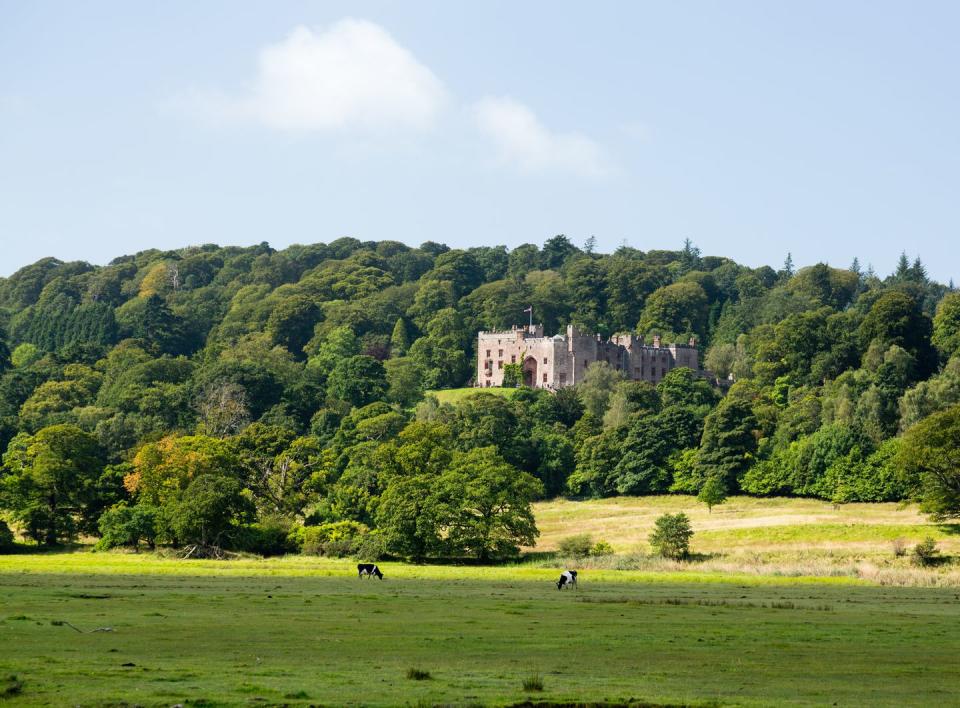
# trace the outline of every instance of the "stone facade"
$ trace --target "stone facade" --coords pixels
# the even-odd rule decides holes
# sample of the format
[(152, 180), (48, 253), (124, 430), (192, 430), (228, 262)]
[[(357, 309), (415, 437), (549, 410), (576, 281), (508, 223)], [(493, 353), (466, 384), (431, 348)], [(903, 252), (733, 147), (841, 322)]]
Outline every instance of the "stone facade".
[(553, 389), (577, 384), (582, 381), (587, 367), (598, 361), (606, 361), (628, 379), (658, 383), (672, 368), (687, 367), (699, 372), (700, 368), (696, 343), (692, 338), (687, 345), (672, 344), (661, 346), (660, 337), (654, 335), (652, 345), (645, 344), (644, 338), (633, 335), (618, 335), (608, 340), (580, 333), (572, 326), (567, 326), (566, 335), (544, 336), (542, 324), (529, 327), (513, 327), (511, 331), (493, 332), (479, 332), (476, 387), (502, 386), (505, 365), (513, 363), (521, 363), (524, 384), (532, 387)]

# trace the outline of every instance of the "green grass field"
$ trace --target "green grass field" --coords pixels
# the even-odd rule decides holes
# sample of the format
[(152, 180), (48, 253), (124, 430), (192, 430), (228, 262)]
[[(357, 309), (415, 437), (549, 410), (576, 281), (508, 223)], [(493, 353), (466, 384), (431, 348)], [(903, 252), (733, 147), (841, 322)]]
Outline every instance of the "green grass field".
[[(77, 553), (9, 555), (0, 559), (0, 696), (12, 705), (60, 704), (81, 705), (393, 705), (554, 703), (589, 702), (712, 705), (946, 705), (956, 701), (960, 598), (956, 589), (880, 587), (852, 579), (779, 578), (583, 570), (580, 591), (556, 591), (556, 570), (525, 565), (493, 568), (383, 564), (387, 580), (356, 580), (352, 563), (306, 558), (215, 562), (167, 560), (150, 555)], [(525, 693), (521, 683), (534, 673), (542, 676), (543, 692)], [(407, 679), (409, 668), (430, 672), (429, 680)], [(109, 626), (112, 632), (79, 633), (61, 621), (86, 631)]]
[[(812, 500), (733, 498), (711, 512), (688, 496), (537, 503), (535, 510), (542, 533), (537, 553), (513, 565), (479, 566), (382, 564), (387, 580), (357, 580), (354, 562), (300, 556), (188, 562), (151, 554), (71, 552), (0, 555), (0, 701), (16, 705), (506, 705), (635, 704), (672, 705), (951, 705), (960, 686), (955, 667), (960, 651), (960, 569), (953, 558), (937, 568), (919, 569), (891, 551), (896, 538), (910, 544), (932, 535), (948, 557), (960, 554), (958, 528), (931, 524), (914, 506), (889, 504), (832, 505)], [(691, 516), (697, 562), (681, 563), (650, 558), (645, 538), (658, 514), (683, 510)], [(585, 531), (612, 543), (617, 556), (563, 561), (549, 554), (563, 537)], [(561, 567), (569, 563), (581, 570), (581, 590), (558, 592), (553, 584)], [(522, 683), (533, 675), (542, 678), (543, 691), (525, 692)], [(410, 669), (430, 673), (423, 681), (406, 677)]]
[(497, 387), (483, 388), (467, 387), (463, 388), (433, 390), (426, 392), (436, 397), (442, 403), (446, 403), (455, 404), (470, 396), (481, 392), (508, 397), (517, 389)]

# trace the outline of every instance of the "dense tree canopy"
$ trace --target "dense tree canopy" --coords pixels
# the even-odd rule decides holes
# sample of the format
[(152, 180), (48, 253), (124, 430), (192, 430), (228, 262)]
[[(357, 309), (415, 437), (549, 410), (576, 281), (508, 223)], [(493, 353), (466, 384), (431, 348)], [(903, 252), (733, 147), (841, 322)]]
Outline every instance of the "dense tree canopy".
[[(960, 396), (960, 299), (955, 291), (928, 279), (921, 262), (905, 258), (890, 277), (821, 265), (748, 268), (723, 257), (705, 256), (689, 241), (679, 250), (642, 251), (625, 246), (606, 256), (559, 235), (539, 246), (451, 248), (430, 241), (415, 249), (394, 241), (364, 242), (350, 238), (277, 251), (264, 243), (249, 248), (204, 246), (126, 255), (103, 267), (44, 259), (0, 280), (0, 521), (39, 543), (55, 544), (82, 535), (103, 534), (104, 545), (213, 544), (285, 551), (303, 541), (302, 526), (315, 527), (329, 550), (348, 529), (357, 553), (490, 558), (510, 556), (537, 538), (529, 503), (540, 496), (692, 493), (711, 505), (731, 493), (810, 495), (839, 502), (921, 498), (932, 514), (954, 515), (955, 495), (948, 469), (957, 446), (949, 437)], [(517, 325), (529, 305), (550, 334), (572, 323), (596, 335), (660, 333), (668, 342), (696, 338), (709, 373), (674, 369), (657, 386), (629, 381), (605, 363), (593, 363), (580, 387), (553, 392), (519, 389), (507, 397), (481, 392), (447, 405), (428, 392), (472, 383), (477, 330)]]

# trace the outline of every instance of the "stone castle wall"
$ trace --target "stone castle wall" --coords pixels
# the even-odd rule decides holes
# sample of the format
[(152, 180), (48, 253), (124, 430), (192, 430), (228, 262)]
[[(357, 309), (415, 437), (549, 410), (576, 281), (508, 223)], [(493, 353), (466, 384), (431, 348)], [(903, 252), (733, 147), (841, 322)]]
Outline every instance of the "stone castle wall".
[(598, 361), (605, 361), (629, 379), (657, 383), (673, 368), (687, 367), (700, 372), (697, 347), (692, 339), (688, 345), (673, 344), (661, 346), (660, 337), (654, 337), (652, 345), (645, 344), (644, 339), (633, 335), (619, 335), (609, 340), (580, 333), (575, 327), (568, 325), (566, 335), (544, 336), (542, 324), (529, 327), (515, 327), (509, 331), (479, 332), (476, 386), (481, 387), (502, 386), (504, 369), (507, 364), (520, 363), (523, 369), (523, 384), (539, 388), (557, 388), (574, 385), (582, 381), (587, 368)]

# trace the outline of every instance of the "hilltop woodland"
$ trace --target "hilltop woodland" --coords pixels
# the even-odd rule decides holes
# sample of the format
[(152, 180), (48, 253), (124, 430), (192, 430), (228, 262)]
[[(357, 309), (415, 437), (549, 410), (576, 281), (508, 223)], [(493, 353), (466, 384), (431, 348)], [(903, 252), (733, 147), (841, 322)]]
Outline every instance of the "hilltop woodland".
[[(679, 251), (641, 251), (626, 247), (604, 256), (557, 235), (544, 244), (455, 250), (429, 241), (418, 248), (350, 239), (284, 249), (204, 246), (121, 257), (104, 267), (46, 258), (0, 281), (0, 510), (0, 545), (11, 544), (11, 529), (43, 546), (99, 535), (101, 547), (167, 544), (189, 554), (226, 549), (364, 556), (505, 558), (537, 539), (530, 503), (537, 498), (693, 493), (712, 506), (730, 494), (811, 496), (839, 502), (917, 499), (938, 519), (958, 515), (960, 501), (960, 294), (927, 278), (922, 262), (905, 258), (887, 278), (852, 267), (749, 268), (725, 258), (703, 256), (689, 242)], [(511, 327), (530, 304), (549, 333), (569, 324), (604, 335), (627, 331), (681, 341), (696, 335), (707, 370), (736, 382), (725, 391), (683, 368), (672, 371), (659, 385), (624, 381), (608, 365), (597, 363), (579, 387), (555, 392), (520, 389), (508, 396), (478, 393), (450, 406), (425, 392), (468, 385), (474, 368), (476, 331)]]

